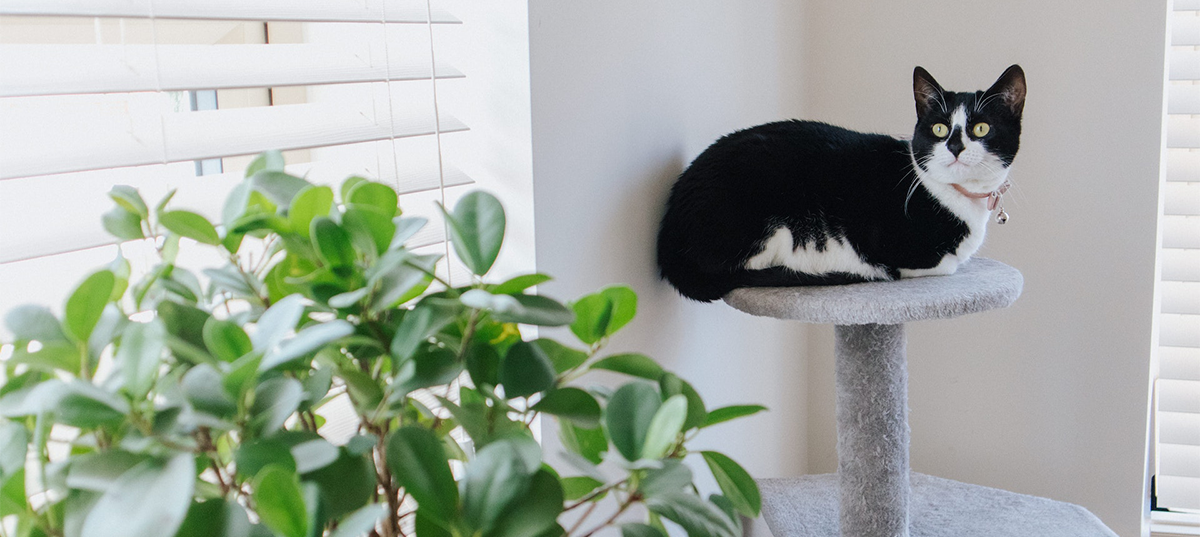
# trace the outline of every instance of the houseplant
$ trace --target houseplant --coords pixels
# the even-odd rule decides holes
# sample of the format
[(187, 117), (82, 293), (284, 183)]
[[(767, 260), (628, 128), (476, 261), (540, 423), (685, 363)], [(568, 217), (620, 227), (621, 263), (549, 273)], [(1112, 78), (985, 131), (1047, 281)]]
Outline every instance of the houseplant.
[[(483, 192), (468, 193), (445, 218), (456, 253), (474, 275), (472, 284), (455, 287), (436, 275), (437, 256), (417, 254), (403, 245), (425, 222), (401, 215), (392, 188), (354, 176), (339, 191), (286, 174), (279, 153), (259, 155), (226, 200), (218, 226), (194, 212), (172, 208), (170, 194), (152, 208), (129, 186), (110, 191), (115, 206), (102, 221), (117, 239), (152, 241), (160, 262), (139, 278), (123, 258), (91, 274), (70, 294), (61, 317), (40, 306), (22, 306), (5, 315), (11, 335), (0, 393), (0, 511), (3, 537), (321, 536), (587, 536), (614, 525), (626, 536), (661, 536), (670, 520), (695, 537), (740, 535), (740, 516), (756, 517), (761, 503), (756, 485), (738, 463), (717, 452), (690, 453), (712, 471), (723, 493), (702, 498), (695, 489), (686, 445), (700, 429), (763, 410), (754, 404), (708, 410), (692, 386), (642, 354), (603, 354), (606, 341), (634, 317), (637, 297), (628, 287), (609, 287), (566, 305), (528, 291), (550, 277), (534, 273), (499, 282), (485, 281), (503, 240), (505, 217), (498, 200)], [(175, 263), (181, 237), (221, 253), (226, 265), (202, 270), (208, 282)], [(359, 423), (351, 437), (328, 441), (321, 408), (347, 396)], [(533, 424), (538, 415), (554, 416), (566, 451), (556, 469), (534, 439)], [(523, 338), (520, 325), (569, 326), (577, 342)], [(631, 377), (617, 388), (579, 386), (588, 373), (599, 369)], [(645, 506), (641, 522), (629, 522), (630, 506)]]

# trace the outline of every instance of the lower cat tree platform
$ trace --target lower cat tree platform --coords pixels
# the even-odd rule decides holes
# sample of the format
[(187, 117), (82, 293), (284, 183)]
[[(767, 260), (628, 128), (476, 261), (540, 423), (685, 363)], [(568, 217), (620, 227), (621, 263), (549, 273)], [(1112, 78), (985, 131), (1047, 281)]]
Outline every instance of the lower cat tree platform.
[(723, 298), (728, 305), (754, 315), (806, 322), (835, 324), (836, 348), (835, 370), (839, 465), (837, 474), (760, 481), (763, 494), (763, 516), (774, 537), (835, 537), (877, 537), (1103, 537), (1116, 535), (1083, 508), (1070, 504), (910, 473), (904, 322), (947, 318), (1010, 306), (1021, 293), (1023, 278), (1017, 270), (993, 260), (976, 258), (962, 265), (955, 275), (836, 286), (736, 289)]

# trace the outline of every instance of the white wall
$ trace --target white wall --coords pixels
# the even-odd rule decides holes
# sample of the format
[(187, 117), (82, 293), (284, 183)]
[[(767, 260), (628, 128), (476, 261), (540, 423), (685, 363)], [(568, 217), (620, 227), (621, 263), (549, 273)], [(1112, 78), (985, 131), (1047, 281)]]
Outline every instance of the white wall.
[(1065, 0), (884, 2), (864, 3), (835, 0), (728, 2), (569, 2), (534, 0), (529, 3), (537, 268), (559, 278), (542, 292), (567, 299), (611, 282), (628, 282), (642, 295), (641, 315), (617, 344), (648, 352), (693, 381), (712, 404), (755, 401), (770, 405), (773, 412), (704, 439), (746, 462), (751, 472), (762, 477), (833, 471), (836, 466), (833, 420), (832, 331), (827, 327), (804, 328), (745, 316), (719, 304), (686, 304), (655, 277), (652, 252), (655, 228), (668, 187), (683, 166), (717, 136), (738, 128), (785, 117), (816, 118), (863, 130), (905, 134), (912, 126), (911, 70), (923, 64), (949, 89), (986, 88), (1010, 63), (1021, 63), (1030, 79), (1023, 140), (1006, 206), (1012, 218), (1005, 227), (994, 227), (982, 254), (1010, 263), (1026, 274), (1025, 294), (1012, 309), (910, 326), (912, 461), (916, 471), (1082, 504), (1125, 537), (1141, 535), (1165, 25), (1165, 0), (1113, 0), (1099, 8)]
[[(1162, 104), (1166, 1), (1114, 0), (1096, 6), (1063, 0), (1000, 2), (937, 1), (874, 3), (810, 0), (804, 47), (809, 61), (806, 110), (813, 116), (858, 129), (910, 133), (914, 115), (910, 89), (912, 66), (923, 65), (948, 89), (984, 89), (1011, 63), (1021, 63), (1029, 78), (1022, 145), (1013, 168), (1014, 189), (1004, 201), (1011, 218), (1007, 226), (993, 226), (981, 254), (1014, 265), (1026, 275), (1025, 293), (1013, 308), (950, 321), (915, 323), (909, 327), (912, 461), (915, 471), (1073, 502), (1087, 507), (1124, 537), (1141, 534), (1142, 504)], [(832, 361), (831, 330), (811, 332), (809, 451), (812, 471), (832, 471), (835, 467), (832, 405)]]
[(755, 476), (797, 475), (805, 470), (803, 326), (752, 318), (723, 305), (687, 303), (657, 278), (653, 257), (654, 237), (669, 187), (684, 165), (720, 135), (735, 129), (799, 113), (801, 90), (799, 14), (791, 1), (773, 0), (738, 2), (703, 0), (576, 2), (533, 0), (529, 4), (537, 268), (556, 277), (539, 292), (568, 300), (612, 283), (628, 283), (640, 294), (639, 317), (614, 340), (614, 348), (646, 352), (693, 383), (711, 407), (752, 401), (770, 406), (772, 412), (719, 427), (699, 441), (742, 461)]

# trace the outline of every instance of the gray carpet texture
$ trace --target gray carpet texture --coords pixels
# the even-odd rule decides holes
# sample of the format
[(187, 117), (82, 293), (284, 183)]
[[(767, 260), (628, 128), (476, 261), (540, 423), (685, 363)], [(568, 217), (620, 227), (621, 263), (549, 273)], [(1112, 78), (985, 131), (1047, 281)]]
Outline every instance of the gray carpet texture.
[(754, 315), (814, 323), (829, 323), (841, 325), (862, 324), (895, 324), (924, 319), (944, 319), (1011, 305), (1021, 293), (1024, 281), (1019, 271), (1002, 263), (984, 258), (973, 258), (959, 267), (955, 275), (937, 276), (833, 286), (765, 288), (744, 288), (732, 290), (723, 300), (732, 307)]
[[(909, 531), (912, 537), (1117, 537), (1099, 519), (1082, 507), (1057, 501), (913, 473), (911, 477), (912, 491)], [(773, 537), (835, 537), (839, 535), (838, 514), (838, 479), (835, 473), (794, 478), (758, 480), (763, 499), (763, 516)]]

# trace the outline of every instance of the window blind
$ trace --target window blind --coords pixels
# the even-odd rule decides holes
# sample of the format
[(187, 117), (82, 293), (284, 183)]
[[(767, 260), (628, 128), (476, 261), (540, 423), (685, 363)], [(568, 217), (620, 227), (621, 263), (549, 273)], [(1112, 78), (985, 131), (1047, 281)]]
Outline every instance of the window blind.
[(1160, 371), (1156, 386), (1156, 485), (1157, 505), (1162, 508), (1200, 510), (1200, 0), (1175, 0), (1170, 22), (1169, 81), (1167, 100), (1167, 157), (1160, 259), (1162, 269), (1160, 285), (1161, 299), (1159, 345)]
[[(151, 204), (172, 188), (179, 190), (172, 205), (196, 211), (217, 221), (225, 194), (240, 181), (253, 154), (270, 149), (284, 150), (287, 171), (315, 183), (336, 185), (351, 174), (386, 182), (399, 191), (404, 211), (431, 219), (415, 243), (431, 251), (448, 253), (443, 224), (433, 201), (445, 201), (453, 188), (474, 183), (443, 149), (443, 136), (469, 135), (467, 126), (438, 106), (438, 84), (466, 83), (463, 72), (435, 58), (434, 28), (461, 25), (461, 21), (428, 0), (87, 0), (5, 0), (0, 3), (0, 283), (0, 313), (25, 302), (60, 307), (67, 292), (89, 272), (113, 259), (120, 247), (133, 264), (138, 261), (139, 244), (118, 245), (100, 226), (100, 218), (113, 204), (105, 194), (114, 184), (138, 187)], [(449, 255), (439, 270), (453, 281), (467, 276)], [(216, 106), (194, 107), (196, 93), (216, 92)], [(220, 166), (198, 166), (218, 158)]]

